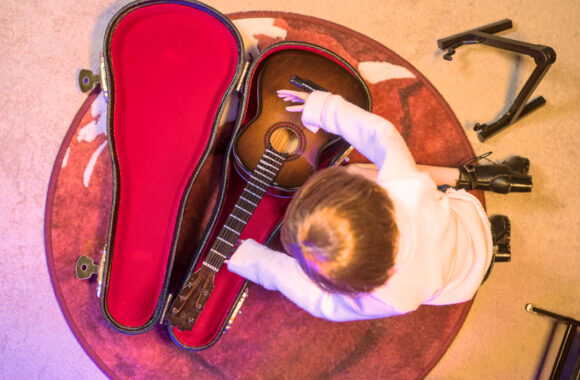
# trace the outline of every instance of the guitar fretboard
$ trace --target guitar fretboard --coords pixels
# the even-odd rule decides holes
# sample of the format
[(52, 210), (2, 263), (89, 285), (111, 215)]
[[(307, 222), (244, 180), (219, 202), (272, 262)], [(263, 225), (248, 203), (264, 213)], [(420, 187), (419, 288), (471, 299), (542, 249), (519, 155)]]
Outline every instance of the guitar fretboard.
[(275, 178), (284, 162), (285, 157), (269, 148), (263, 154), (244, 189), (216, 239), (213, 244), (202, 265), (214, 272), (217, 273), (223, 264), (231, 255), (232, 250), (236, 245), (237, 240), (248, 222), (250, 218)]

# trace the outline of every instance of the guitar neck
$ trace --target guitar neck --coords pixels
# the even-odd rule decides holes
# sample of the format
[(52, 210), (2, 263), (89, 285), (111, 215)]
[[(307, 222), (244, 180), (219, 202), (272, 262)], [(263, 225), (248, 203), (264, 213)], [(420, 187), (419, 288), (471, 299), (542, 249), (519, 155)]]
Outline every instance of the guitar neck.
[(273, 182), (285, 160), (284, 156), (270, 149), (266, 149), (259, 162), (250, 179), (244, 188), (239, 198), (221, 230), (214, 242), (202, 265), (206, 267), (215, 273), (217, 273), (222, 265), (231, 255), (232, 250), (235, 246), (238, 239), (253, 213), (270, 186)]
[(277, 175), (285, 160), (284, 156), (271, 149), (266, 149), (239, 198), (198, 271), (191, 274), (171, 306), (167, 319), (171, 326), (176, 326), (181, 330), (191, 330), (204, 307), (214, 287), (213, 280), (215, 275), (220, 269), (224, 262), (231, 256), (231, 252), (248, 221)]

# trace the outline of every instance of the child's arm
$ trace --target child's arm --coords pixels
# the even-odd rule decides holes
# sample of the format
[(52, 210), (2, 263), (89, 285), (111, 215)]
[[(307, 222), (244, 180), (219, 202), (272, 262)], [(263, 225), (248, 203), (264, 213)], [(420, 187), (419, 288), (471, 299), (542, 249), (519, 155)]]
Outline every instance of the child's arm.
[(303, 111), (302, 121), (310, 129), (321, 128), (330, 133), (340, 135), (371, 161), (377, 165), (379, 169), (388, 168), (380, 174), (384, 179), (399, 178), (404, 178), (417, 172), (416, 164), (404, 140), (393, 124), (381, 117), (366, 111), (348, 102), (338, 95), (317, 91), (305, 96), (301, 93), (286, 90), (278, 91), (279, 96), (294, 102), (305, 100), (304, 106), (291, 106), (286, 109), (295, 112)]
[(385, 317), (399, 314), (391, 307), (375, 297), (371, 294), (352, 297), (342, 294), (326, 292), (310, 280), (302, 270), (295, 259), (283, 253), (272, 250), (249, 239), (241, 244), (228, 263), (229, 270), (268, 289), (279, 291), (298, 306), (313, 315), (322, 318), (335, 321), (345, 321), (369, 319)]

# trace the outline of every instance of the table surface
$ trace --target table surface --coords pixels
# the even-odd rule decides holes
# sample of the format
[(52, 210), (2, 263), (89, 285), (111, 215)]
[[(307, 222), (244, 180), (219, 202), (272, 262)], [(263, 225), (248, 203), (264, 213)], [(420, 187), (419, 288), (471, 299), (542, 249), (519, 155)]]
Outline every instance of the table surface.
[[(362, 374), (373, 377), (388, 373), (390, 378), (421, 378), (438, 362), (458, 332), (471, 306), (471, 302), (443, 307), (424, 306), (411, 314), (380, 320), (346, 323), (333, 323), (311, 317), (278, 294), (250, 284), (248, 297), (232, 328), (210, 349), (198, 352), (183, 350), (173, 343), (162, 325), (146, 333), (132, 336), (119, 333), (108, 326), (100, 313), (95, 281), (79, 281), (74, 276), (75, 262), (80, 253), (96, 258), (106, 240), (112, 188), (110, 158), (108, 154), (105, 121), (106, 105), (101, 93), (93, 92), (78, 112), (61, 146), (52, 174), (46, 212), (46, 234), (47, 256), (52, 282), (61, 308), (72, 331), (89, 356), (109, 377), (168, 377), (201, 376), (205, 378), (240, 377), (259, 374), (265, 377), (329, 376)], [(251, 12), (228, 15), (242, 34), (247, 51), (255, 53), (278, 41), (305, 41), (325, 47), (337, 53), (358, 69), (368, 83), (373, 98), (374, 112), (392, 121), (402, 133), (418, 163), (454, 166), (474, 154), (461, 127), (446, 102), (420, 72), (388, 48), (354, 31), (327, 21), (297, 14), (269, 12)], [(483, 192), (476, 193), (483, 203)]]

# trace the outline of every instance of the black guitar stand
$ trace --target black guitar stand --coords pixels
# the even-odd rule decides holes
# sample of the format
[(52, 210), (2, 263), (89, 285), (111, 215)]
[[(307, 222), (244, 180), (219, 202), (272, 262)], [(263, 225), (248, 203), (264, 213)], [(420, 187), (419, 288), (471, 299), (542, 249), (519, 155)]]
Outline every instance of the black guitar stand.
[(557, 323), (561, 323), (565, 325), (566, 329), (563, 337), (554, 363), (551, 370), (549, 380), (570, 379), (580, 379), (580, 340), (576, 333), (580, 327), (580, 321), (569, 317), (565, 316), (540, 308), (528, 303), (525, 306), (525, 310), (533, 314), (545, 316), (552, 318)]
[(551, 47), (540, 45), (536, 45), (497, 36), (493, 34), (512, 28), (512, 20), (506, 19), (500, 21), (437, 40), (438, 47), (449, 51), (442, 57), (450, 62), (457, 48), (465, 44), (473, 44), (480, 43), (501, 49), (531, 56), (536, 63), (536, 67), (507, 112), (496, 121), (490, 124), (484, 124), (476, 123), (473, 129), (477, 132), (478, 139), (483, 142), (489, 137), (510, 125), (547, 102), (541, 95), (526, 104), (528, 99), (555, 60), (557, 55)]

